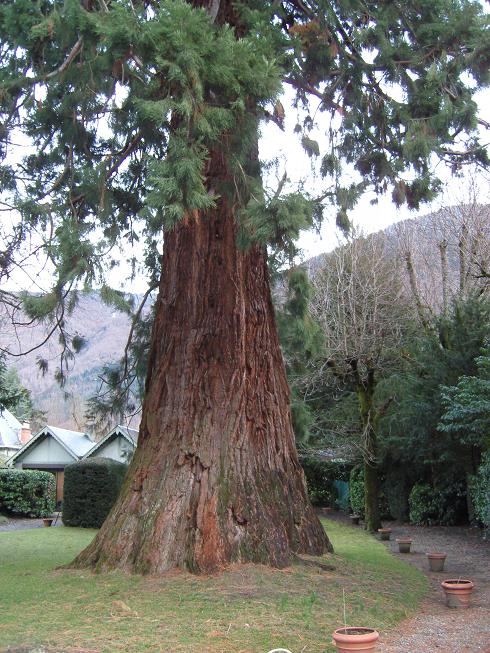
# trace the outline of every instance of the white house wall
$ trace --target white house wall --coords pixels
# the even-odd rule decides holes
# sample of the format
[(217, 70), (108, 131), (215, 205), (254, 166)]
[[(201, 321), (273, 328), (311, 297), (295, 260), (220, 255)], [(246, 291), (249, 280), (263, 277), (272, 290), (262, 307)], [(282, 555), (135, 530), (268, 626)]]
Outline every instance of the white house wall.
[(65, 465), (75, 462), (76, 459), (72, 456), (51, 436), (47, 436), (40, 442), (36, 442), (22, 455), (17, 458), (15, 462), (15, 467), (21, 467), (26, 464), (32, 465), (35, 464), (60, 464)]
[(123, 436), (119, 436), (115, 438), (112, 438), (107, 442), (102, 445), (94, 452), (93, 456), (88, 457), (101, 457), (110, 458), (119, 462), (128, 463), (128, 458), (122, 453), (127, 450), (131, 451), (131, 446)]

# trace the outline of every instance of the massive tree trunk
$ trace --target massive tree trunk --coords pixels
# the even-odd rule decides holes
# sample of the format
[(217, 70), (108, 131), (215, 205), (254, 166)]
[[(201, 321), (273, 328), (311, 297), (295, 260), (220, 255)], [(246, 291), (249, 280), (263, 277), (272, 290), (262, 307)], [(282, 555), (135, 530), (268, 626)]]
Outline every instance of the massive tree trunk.
[[(289, 392), (275, 325), (265, 252), (256, 245), (243, 252), (236, 247), (236, 227), (230, 202), (223, 196), (214, 210), (189, 216), (165, 236), (162, 278), (157, 303), (144, 406), (138, 445), (120, 497), (93, 543), (78, 556), (73, 565), (100, 568), (119, 568), (138, 573), (160, 573), (175, 566), (209, 573), (231, 562), (258, 562), (280, 567), (287, 565), (293, 553), (322, 554), (332, 548), (307, 498), (303, 473), (298, 461), (289, 411)], [(215, 154), (207, 174), (210, 179), (226, 176), (226, 162)]]

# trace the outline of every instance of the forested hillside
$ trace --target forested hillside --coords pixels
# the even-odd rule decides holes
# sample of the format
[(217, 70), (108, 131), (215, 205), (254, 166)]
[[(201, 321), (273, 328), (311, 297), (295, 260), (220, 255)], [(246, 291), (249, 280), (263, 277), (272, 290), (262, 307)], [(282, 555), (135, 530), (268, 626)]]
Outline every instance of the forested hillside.
[[(72, 334), (78, 333), (86, 341), (84, 346), (74, 359), (64, 387), (60, 387), (54, 374), (58, 366), (61, 347), (54, 337), (40, 347), (32, 349), (45, 339), (50, 327), (35, 323), (31, 326), (15, 327), (5, 314), (1, 328), (2, 345), (17, 352), (33, 350), (24, 356), (7, 358), (8, 365), (17, 369), (22, 382), (31, 393), (35, 408), (44, 413), (48, 422), (65, 428), (86, 429), (86, 400), (100, 389), (100, 374), (104, 365), (117, 362), (123, 353), (130, 327), (130, 316), (103, 302), (99, 294), (95, 291), (81, 296), (74, 313), (67, 319), (67, 331)], [(474, 203), (467, 206), (454, 207), (393, 225), (383, 232), (388, 238), (390, 255), (402, 258), (407, 272), (405, 276), (408, 294), (417, 293), (419, 303), (427, 313), (441, 311), (444, 294), (442, 287), (446, 283), (448, 295), (462, 284), (470, 283), (475, 270), (471, 259), (472, 254), (482, 268), (490, 269), (490, 252), (485, 248), (490, 236), (489, 206)], [(306, 265), (313, 277), (328, 254), (323, 254), (309, 260)], [(43, 375), (38, 364), (39, 358), (47, 360), (49, 367)], [(473, 253), (463, 260), (461, 251)], [(447, 264), (447, 280), (444, 269)], [(465, 271), (461, 274), (461, 264)], [(133, 426), (138, 418), (133, 418)], [(17, 321), (22, 321), (18, 314)]]
[[(17, 352), (32, 350), (24, 356), (17, 357), (7, 356), (7, 366), (16, 368), (22, 382), (31, 393), (35, 409), (44, 412), (47, 422), (61, 427), (84, 430), (85, 423), (86, 400), (95, 393), (100, 385), (100, 375), (103, 365), (117, 361), (121, 356), (125, 346), (130, 327), (130, 319), (128, 315), (103, 302), (96, 291), (80, 296), (79, 304), (67, 321), (66, 330), (72, 334), (77, 333), (84, 338), (85, 344), (75, 356), (65, 384), (62, 388), (55, 378), (55, 373), (59, 365), (59, 358), (62, 347), (56, 338), (52, 338), (39, 348), (34, 348), (44, 340), (51, 325), (14, 326), (4, 313), (1, 329), (2, 346), (6, 346)], [(43, 374), (38, 365), (40, 359), (47, 360), (48, 370)], [(21, 322), (21, 315), (16, 315), (17, 322)]]

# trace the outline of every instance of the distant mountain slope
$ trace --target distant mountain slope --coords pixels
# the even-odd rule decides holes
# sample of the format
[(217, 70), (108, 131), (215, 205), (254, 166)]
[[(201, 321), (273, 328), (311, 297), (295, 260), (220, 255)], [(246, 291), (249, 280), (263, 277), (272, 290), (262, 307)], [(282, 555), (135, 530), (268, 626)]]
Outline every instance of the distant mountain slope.
[[(62, 427), (84, 430), (85, 401), (97, 390), (100, 372), (104, 364), (118, 361), (122, 354), (128, 336), (130, 325), (128, 316), (103, 303), (96, 291), (82, 297), (72, 316), (68, 320), (68, 332), (77, 332), (86, 339), (87, 345), (76, 357), (67, 385), (62, 390), (54, 379), (53, 373), (58, 365), (60, 347), (55, 338), (25, 356), (9, 359), (8, 364), (16, 368), (24, 385), (31, 391), (35, 407), (45, 412), (48, 423)], [(461, 239), (461, 216), (465, 213), (472, 225), (465, 237), (469, 257), (466, 263), (467, 274), (472, 274), (470, 259), (476, 252), (490, 271), (490, 206), (474, 204), (470, 207), (455, 207), (395, 224), (387, 228), (384, 233), (393, 244), (393, 255), (405, 257), (409, 250), (416, 272), (418, 289), (425, 304), (436, 311), (440, 310), (441, 284), (441, 264), (439, 246), (443, 239), (447, 240), (448, 283), (451, 289), (457, 290), (460, 283), (459, 243)], [(26, 351), (44, 339), (47, 329), (39, 326), (27, 327), (15, 331), (7, 320), (2, 321), (0, 312), (0, 342), (18, 351)], [(309, 259), (305, 264), (312, 275), (321, 267), (328, 253)], [(48, 360), (50, 368), (44, 377), (35, 363), (39, 356)], [(284, 277), (275, 288), (275, 295), (280, 298), (285, 295), (286, 281)]]
[[(443, 294), (443, 270), (442, 255), (447, 266), (447, 290), (449, 298), (456, 296), (466, 296), (472, 288), (488, 286), (488, 280), (482, 279), (481, 275), (482, 269), (490, 273), (490, 205), (474, 203), (473, 204), (448, 207), (434, 213), (398, 222), (377, 233), (387, 238), (389, 252), (403, 261), (403, 266), (407, 269), (407, 258), (414, 271), (414, 278), (421, 301), (429, 310), (436, 314), (442, 310)], [(312, 278), (324, 264), (329, 254), (325, 252), (304, 262), (309, 274)]]
[[(23, 383), (31, 392), (36, 409), (43, 411), (48, 422), (59, 427), (83, 429), (84, 423), (85, 401), (96, 392), (99, 381), (98, 377), (104, 364), (117, 361), (121, 357), (129, 333), (130, 321), (128, 316), (105, 304), (96, 292), (82, 296), (74, 312), (67, 320), (67, 331), (72, 334), (76, 332), (85, 338), (86, 346), (76, 355), (70, 375), (65, 387), (61, 388), (54, 378), (54, 371), (59, 365), (60, 346), (55, 336), (40, 348), (20, 357), (8, 357), (7, 364), (16, 368)], [(40, 325), (15, 328), (4, 318), (0, 332), (2, 344), (17, 352), (26, 351), (34, 347), (44, 339), (48, 329)], [(43, 376), (36, 363), (39, 357), (46, 359), (49, 365), (48, 372)]]

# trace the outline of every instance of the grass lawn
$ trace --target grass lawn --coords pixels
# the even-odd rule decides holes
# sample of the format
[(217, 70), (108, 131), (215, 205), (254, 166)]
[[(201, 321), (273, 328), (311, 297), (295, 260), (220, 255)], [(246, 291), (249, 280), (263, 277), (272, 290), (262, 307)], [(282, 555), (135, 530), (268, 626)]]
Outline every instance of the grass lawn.
[(38, 529), (0, 533), (0, 647), (11, 645), (43, 645), (93, 653), (174, 653), (267, 653), (271, 648), (284, 647), (295, 653), (322, 653), (335, 650), (331, 643), (331, 632), (343, 624), (343, 592), (347, 624), (375, 627), (382, 632), (393, 626), (416, 609), (427, 590), (426, 578), (416, 569), (390, 555), (382, 544), (359, 529), (323, 520), (336, 552), (326, 560), (335, 566), (333, 573), (302, 565), (278, 571), (255, 565), (236, 566), (219, 575), (200, 577), (180, 572), (170, 573), (161, 578), (131, 577), (119, 572), (98, 576), (85, 571), (54, 570), (56, 566), (67, 562), (93, 538), (95, 531), (71, 528)]

